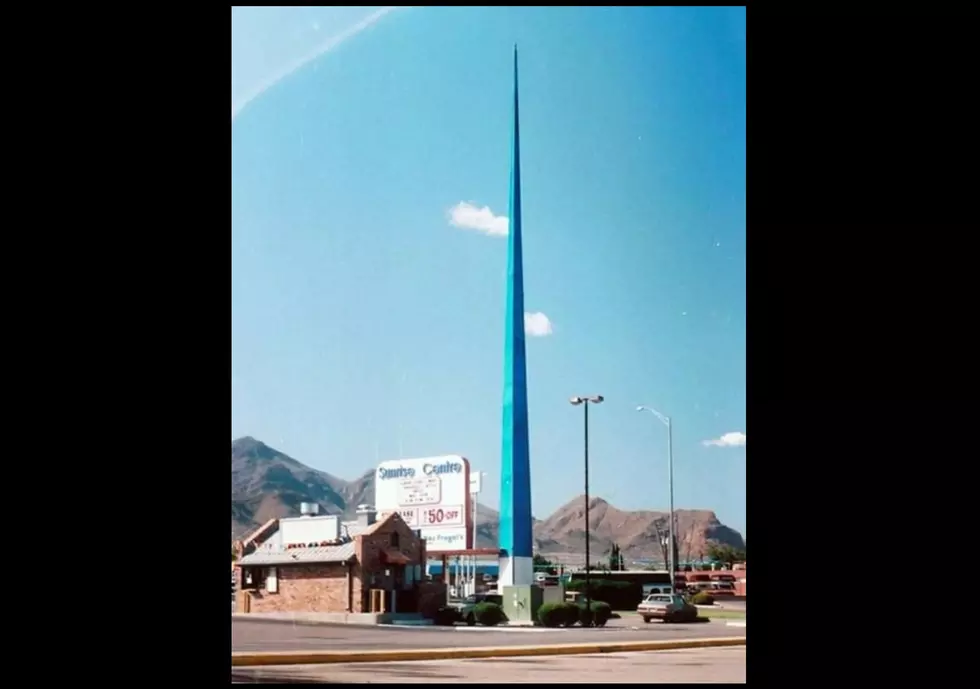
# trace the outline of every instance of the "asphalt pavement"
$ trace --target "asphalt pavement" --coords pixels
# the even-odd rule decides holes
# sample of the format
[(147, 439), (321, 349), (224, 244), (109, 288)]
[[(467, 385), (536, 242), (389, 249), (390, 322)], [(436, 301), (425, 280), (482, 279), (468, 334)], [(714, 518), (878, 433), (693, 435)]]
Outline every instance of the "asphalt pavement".
[(686, 624), (641, 623), (636, 625), (629, 620), (613, 620), (606, 628), (530, 629), (504, 630), (458, 627), (399, 627), (340, 625), (304, 625), (283, 621), (252, 621), (232, 618), (232, 651), (351, 650), (388, 650), (421, 648), (514, 646), (534, 644), (539, 645), (656, 640), (716, 637), (745, 637), (745, 629), (727, 626), (724, 621)]
[(745, 647), (734, 647), (553, 657), (486, 659), (289, 666), (258, 668), (234, 668), (231, 681), (239, 683), (477, 683), (533, 683), (538, 684), (593, 683), (672, 683), (746, 683)]
[(716, 602), (722, 609), (736, 611), (746, 611), (746, 601), (737, 599), (733, 600), (725, 599), (721, 599)]

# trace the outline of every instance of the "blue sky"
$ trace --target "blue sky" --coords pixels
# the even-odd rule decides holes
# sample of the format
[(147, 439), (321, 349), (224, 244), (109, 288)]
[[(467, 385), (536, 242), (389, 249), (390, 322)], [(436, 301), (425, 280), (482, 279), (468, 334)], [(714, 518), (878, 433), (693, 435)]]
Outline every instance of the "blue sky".
[(582, 410), (567, 403), (572, 394), (603, 394), (607, 402), (590, 412), (591, 491), (624, 509), (667, 507), (666, 430), (652, 415), (634, 412), (637, 404), (651, 405), (674, 419), (675, 505), (715, 510), (725, 524), (745, 529), (745, 8), (246, 8), (233, 9), (232, 132), (232, 436), (252, 435), (316, 468), (351, 479), (384, 460), (459, 452), (489, 476), (480, 501), (496, 508), (498, 500), (513, 44), (520, 53), (525, 308), (529, 311), (527, 351), (534, 514), (543, 518), (582, 491)]

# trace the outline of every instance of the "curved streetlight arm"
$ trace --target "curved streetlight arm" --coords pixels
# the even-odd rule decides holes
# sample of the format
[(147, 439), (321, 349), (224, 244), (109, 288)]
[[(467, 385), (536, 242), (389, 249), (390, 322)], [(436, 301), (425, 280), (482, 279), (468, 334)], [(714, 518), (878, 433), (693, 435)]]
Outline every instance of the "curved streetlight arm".
[(652, 408), (648, 406), (638, 406), (636, 411), (647, 411), (651, 413), (656, 416), (659, 420), (669, 426), (671, 422), (670, 417), (667, 416)]

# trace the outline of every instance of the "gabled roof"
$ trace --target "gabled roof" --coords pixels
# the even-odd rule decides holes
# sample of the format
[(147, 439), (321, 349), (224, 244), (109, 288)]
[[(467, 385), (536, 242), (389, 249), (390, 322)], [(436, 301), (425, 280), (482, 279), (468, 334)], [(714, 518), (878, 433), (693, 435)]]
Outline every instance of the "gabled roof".
[(244, 552), (251, 546), (256, 544), (256, 540), (260, 542), (270, 534), (274, 532), (278, 527), (278, 518), (274, 518), (269, 520), (237, 544), (240, 548), (240, 552)]
[(361, 527), (362, 529), (359, 535), (368, 535), (373, 533), (379, 529), (384, 524), (388, 522), (399, 514), (396, 512), (391, 512), (382, 519), (373, 523), (372, 525), (365, 527)]

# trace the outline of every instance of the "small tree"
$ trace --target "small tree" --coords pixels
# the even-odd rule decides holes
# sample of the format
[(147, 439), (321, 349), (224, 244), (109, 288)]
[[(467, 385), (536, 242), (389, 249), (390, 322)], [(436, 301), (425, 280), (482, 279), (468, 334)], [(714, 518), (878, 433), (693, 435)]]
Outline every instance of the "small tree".
[(658, 519), (653, 522), (653, 526), (655, 530), (657, 543), (660, 549), (662, 558), (664, 563), (664, 568), (666, 569), (668, 565), (669, 559), (667, 543), (667, 535), (664, 530), (662, 524), (662, 520)]
[(694, 524), (693, 521), (685, 536), (685, 543), (684, 562), (690, 565), (692, 558), (692, 553), (694, 530)]
[(622, 554), (618, 545), (613, 542), (609, 557), (609, 571), (621, 571), (624, 569), (623, 564), (623, 559)]
[(715, 544), (713, 543), (708, 545), (707, 553), (711, 560), (717, 562), (730, 569), (734, 562), (743, 561), (747, 558), (743, 549), (733, 547), (726, 544)]
[[(670, 533), (669, 527), (667, 525), (668, 518), (662, 518), (654, 521), (653, 525), (657, 536), (657, 540), (660, 547), (665, 569), (669, 568), (670, 557), (668, 544)], [(675, 570), (679, 568), (679, 544), (677, 539), (676, 516), (673, 543), (673, 559)]]
[(532, 558), (532, 565), (534, 570), (539, 571), (546, 571), (550, 574), (557, 574), (558, 570), (558, 565), (539, 553), (535, 553)]

